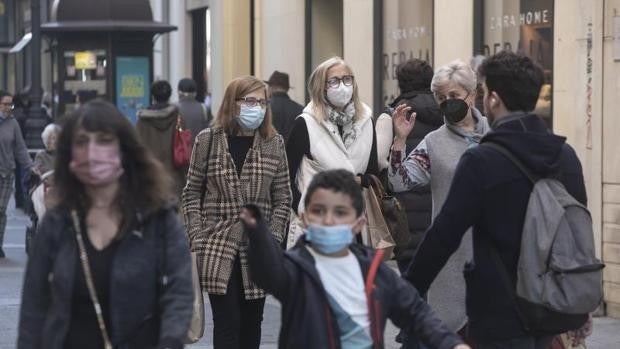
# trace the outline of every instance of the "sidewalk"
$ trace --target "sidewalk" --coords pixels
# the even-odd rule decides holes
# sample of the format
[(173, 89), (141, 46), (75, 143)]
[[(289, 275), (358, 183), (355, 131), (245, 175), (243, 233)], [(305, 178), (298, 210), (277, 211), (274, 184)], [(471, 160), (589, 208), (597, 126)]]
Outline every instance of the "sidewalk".
[[(7, 259), (0, 259), (0, 349), (10, 349), (15, 348), (19, 315), (19, 308), (24, 270), (27, 258), (25, 253), (24, 238), (25, 225), (29, 222), (27, 217), (19, 211), (14, 209), (13, 202), (9, 205), (7, 229), (5, 235), (4, 249), (7, 255)], [(620, 320), (608, 318), (595, 318), (593, 335), (587, 339), (588, 349), (615, 349), (620, 348)], [(268, 298), (265, 307), (261, 348), (268, 349), (276, 349), (280, 323), (280, 305), (274, 298)], [(212, 349), (212, 318), (208, 304), (208, 298), (206, 298), (206, 310), (205, 314), (206, 324), (205, 335), (202, 340), (195, 344), (186, 347), (192, 349)], [(394, 340), (397, 330), (389, 321), (385, 333), (386, 349), (396, 349), (400, 347)]]

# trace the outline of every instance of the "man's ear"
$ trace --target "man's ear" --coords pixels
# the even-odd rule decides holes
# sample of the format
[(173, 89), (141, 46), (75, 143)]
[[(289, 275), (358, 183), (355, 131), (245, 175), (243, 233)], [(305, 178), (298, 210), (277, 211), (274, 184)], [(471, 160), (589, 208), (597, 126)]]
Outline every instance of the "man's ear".
[(306, 219), (305, 214), (303, 211), (299, 216), (299, 218), (301, 222), (302, 228), (306, 228), (308, 227), (308, 223)]
[(361, 215), (356, 222), (352, 227), (352, 231), (354, 234), (358, 234), (362, 232), (362, 230), (365, 226), (367, 222), (366, 216), (365, 215)]
[(492, 109), (496, 109), (500, 108), (503, 104), (503, 102), (500, 96), (494, 91), (492, 91), (489, 96), (489, 105)]

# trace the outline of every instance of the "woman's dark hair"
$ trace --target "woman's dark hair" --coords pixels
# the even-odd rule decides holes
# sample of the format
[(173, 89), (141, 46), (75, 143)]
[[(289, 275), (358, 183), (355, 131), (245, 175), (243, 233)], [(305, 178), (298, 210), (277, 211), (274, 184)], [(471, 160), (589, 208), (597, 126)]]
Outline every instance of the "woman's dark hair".
[(502, 51), (484, 60), (477, 70), (480, 78), (486, 85), (489, 92), (496, 92), (503, 102), (506, 108), (510, 111), (530, 111), (534, 110), (544, 81), (544, 75), (542, 69), (528, 57), (507, 51)]
[(430, 88), (431, 83), (434, 73), (432, 67), (425, 61), (418, 59), (410, 59), (398, 65), (396, 69), (396, 74), (399, 88), (402, 93), (407, 93), (412, 91), (427, 90)]
[(351, 198), (352, 204), (356, 212), (358, 217), (364, 212), (364, 204), (360, 186), (356, 181), (354, 176), (351, 172), (341, 169), (339, 170), (330, 170), (321, 172), (314, 176), (306, 192), (304, 203), (305, 207), (309, 206), (312, 196), (316, 190), (320, 188), (347, 195)]
[(150, 92), (156, 102), (163, 103), (168, 102), (172, 94), (172, 90), (171, 86), (167, 81), (163, 80), (159, 80), (154, 82), (151, 86)]
[(82, 128), (89, 132), (101, 132), (115, 135), (119, 142), (124, 174), (121, 176), (119, 194), (116, 201), (120, 208), (122, 216), (121, 228), (127, 228), (132, 222), (137, 213), (149, 215), (163, 208), (170, 206), (174, 199), (172, 179), (163, 166), (139, 140), (137, 134), (132, 125), (120, 112), (115, 106), (108, 102), (101, 100), (94, 100), (81, 106), (66, 119), (57, 142), (57, 153), (55, 169), (55, 191), (57, 195), (56, 201), (59, 206), (71, 209), (76, 208), (85, 210), (91, 207), (91, 203), (82, 184), (70, 170), (69, 165), (72, 159), (73, 140), (78, 129)]

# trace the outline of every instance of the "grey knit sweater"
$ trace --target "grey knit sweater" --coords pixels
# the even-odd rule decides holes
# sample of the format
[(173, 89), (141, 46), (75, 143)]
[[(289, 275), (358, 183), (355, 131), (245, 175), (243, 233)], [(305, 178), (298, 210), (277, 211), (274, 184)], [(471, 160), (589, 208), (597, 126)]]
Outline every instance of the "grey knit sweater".
[(6, 117), (0, 116), (0, 176), (5, 177), (13, 173), (17, 162), (25, 169), (29, 169), (32, 163), (29, 155), (17, 121), (12, 117)]
[[(486, 118), (476, 109), (472, 109), (476, 124), (474, 132), (468, 132), (455, 126), (446, 123), (438, 129), (426, 135), (424, 139), (410, 154), (405, 157), (404, 150), (393, 149), (390, 156), (390, 165), (388, 176), (391, 188), (396, 192), (402, 192), (430, 184), (432, 193), (432, 214), (433, 218), (438, 214), (447, 197), (458, 162), (463, 153), (470, 147), (477, 145), (484, 134), (489, 131), (489, 126)], [(472, 238), (470, 229), (463, 237), (460, 247), (452, 256), (432, 284), (428, 293), (428, 302), (433, 308), (439, 317), (450, 330), (458, 331), (466, 324), (467, 320), (465, 302), (465, 282), (463, 276), (463, 268), (465, 263), (472, 259)]]

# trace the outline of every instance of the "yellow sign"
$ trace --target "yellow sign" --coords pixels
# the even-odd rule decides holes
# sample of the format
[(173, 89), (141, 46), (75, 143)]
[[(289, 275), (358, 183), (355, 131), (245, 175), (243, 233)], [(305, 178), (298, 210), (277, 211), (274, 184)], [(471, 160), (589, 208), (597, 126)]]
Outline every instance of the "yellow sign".
[(143, 77), (139, 75), (126, 75), (122, 76), (120, 96), (123, 97), (129, 97), (138, 98), (143, 96), (145, 92), (145, 82)]
[(83, 70), (90, 69), (96, 69), (97, 65), (96, 56), (94, 52), (88, 51), (75, 52), (75, 68)]

